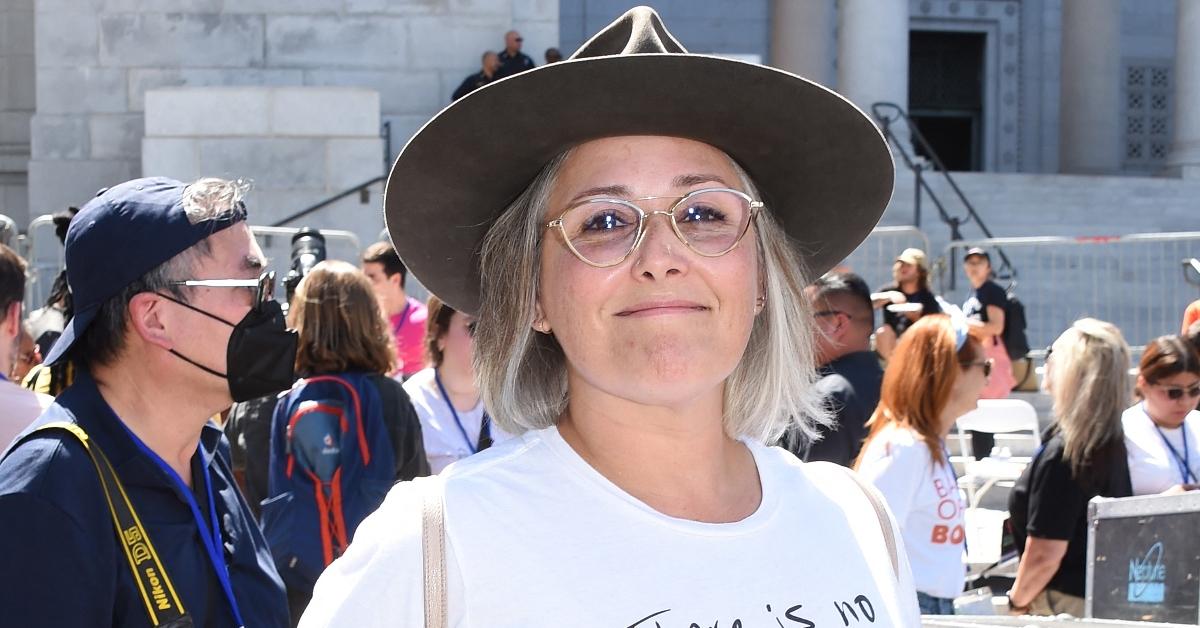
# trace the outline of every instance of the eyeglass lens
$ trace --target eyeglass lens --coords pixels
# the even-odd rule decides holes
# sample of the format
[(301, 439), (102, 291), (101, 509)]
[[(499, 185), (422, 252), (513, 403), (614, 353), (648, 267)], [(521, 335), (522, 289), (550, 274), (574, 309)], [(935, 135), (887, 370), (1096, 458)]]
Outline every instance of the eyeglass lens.
[[(632, 202), (609, 199), (587, 201), (571, 209), (562, 217), (562, 227), (569, 242), (578, 254), (594, 264), (603, 265), (617, 262), (627, 255), (636, 244), (642, 225), (642, 213)], [(672, 215), (677, 233), (691, 248), (704, 255), (719, 255), (729, 250), (747, 230), (751, 214), (750, 200), (732, 191), (710, 190), (687, 197), (673, 208)]]

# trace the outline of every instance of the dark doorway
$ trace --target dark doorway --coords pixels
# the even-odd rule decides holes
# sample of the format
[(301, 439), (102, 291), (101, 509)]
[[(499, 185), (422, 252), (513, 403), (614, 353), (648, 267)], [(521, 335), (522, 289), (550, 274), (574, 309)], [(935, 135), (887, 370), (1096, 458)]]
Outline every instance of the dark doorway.
[(929, 143), (928, 149), (914, 137), (914, 148), (919, 155), (930, 158), (929, 149), (935, 152), (950, 171), (978, 171), (982, 169), (983, 94), (985, 33), (911, 30), (910, 36), (909, 83), (909, 113), (917, 128)]

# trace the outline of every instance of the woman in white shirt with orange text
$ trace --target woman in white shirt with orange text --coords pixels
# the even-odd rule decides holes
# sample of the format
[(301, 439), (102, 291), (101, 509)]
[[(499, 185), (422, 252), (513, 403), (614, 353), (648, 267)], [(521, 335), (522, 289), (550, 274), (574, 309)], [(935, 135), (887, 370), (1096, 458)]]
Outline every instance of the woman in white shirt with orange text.
[(951, 463), (945, 440), (958, 417), (974, 409), (993, 368), (980, 341), (969, 335), (965, 320), (941, 314), (923, 316), (904, 333), (892, 355), (882, 383), (880, 403), (868, 424), (869, 431), (855, 468), (882, 492), (898, 522), (906, 545), (922, 614), (947, 615), (954, 613), (953, 600), (964, 588), (965, 507)]

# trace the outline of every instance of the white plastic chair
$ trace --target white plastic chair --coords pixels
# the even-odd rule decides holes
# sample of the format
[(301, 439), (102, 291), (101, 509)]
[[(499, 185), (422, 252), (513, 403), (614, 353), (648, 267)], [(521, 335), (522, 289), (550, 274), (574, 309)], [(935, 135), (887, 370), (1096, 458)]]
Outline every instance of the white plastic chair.
[[(1029, 402), (1018, 399), (1000, 399), (996, 400), (980, 400), (976, 409), (956, 420), (961, 451), (966, 459), (964, 465), (965, 476), (959, 481), (966, 485), (970, 507), (977, 507), (984, 494), (999, 482), (1014, 483), (1031, 460), (1027, 457), (1012, 457), (1004, 459), (986, 458), (975, 461), (968, 452), (969, 430), (992, 433), (1028, 432), (1035, 450), (1041, 444), (1038, 418), (1036, 410)], [(983, 482), (978, 490), (974, 489), (975, 484)]]

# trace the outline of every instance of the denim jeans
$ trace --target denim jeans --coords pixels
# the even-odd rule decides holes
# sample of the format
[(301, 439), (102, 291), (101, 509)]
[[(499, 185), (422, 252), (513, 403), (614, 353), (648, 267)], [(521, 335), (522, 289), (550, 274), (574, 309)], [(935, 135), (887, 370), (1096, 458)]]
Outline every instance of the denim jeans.
[(921, 615), (954, 615), (954, 602), (952, 598), (945, 598), (935, 597), (918, 591), (917, 596)]

